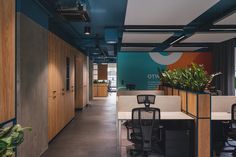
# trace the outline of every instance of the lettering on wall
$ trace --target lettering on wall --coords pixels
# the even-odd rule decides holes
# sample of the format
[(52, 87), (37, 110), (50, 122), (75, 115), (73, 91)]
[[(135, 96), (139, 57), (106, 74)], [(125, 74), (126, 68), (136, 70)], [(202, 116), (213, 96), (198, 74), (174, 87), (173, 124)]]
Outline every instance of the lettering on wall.
[(154, 74), (148, 74), (147, 77), (147, 88), (149, 89), (153, 89), (157, 88), (157, 86), (159, 83), (159, 75), (156, 73), (152, 73)]

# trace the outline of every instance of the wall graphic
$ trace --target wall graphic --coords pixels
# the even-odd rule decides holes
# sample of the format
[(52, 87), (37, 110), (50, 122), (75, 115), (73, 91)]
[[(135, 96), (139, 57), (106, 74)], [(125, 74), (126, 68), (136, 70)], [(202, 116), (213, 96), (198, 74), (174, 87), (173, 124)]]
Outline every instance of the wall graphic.
[(212, 73), (213, 61), (212, 54), (204, 52), (177, 52), (173, 53), (165, 52), (149, 52), (151, 53), (143, 52), (118, 52), (117, 69), (118, 90), (126, 87), (126, 84), (132, 84), (136, 85), (136, 89), (141, 90), (156, 89), (160, 81), (159, 80), (158, 69), (174, 69), (180, 67), (186, 67), (192, 63), (203, 64), (208, 72), (208, 73)]

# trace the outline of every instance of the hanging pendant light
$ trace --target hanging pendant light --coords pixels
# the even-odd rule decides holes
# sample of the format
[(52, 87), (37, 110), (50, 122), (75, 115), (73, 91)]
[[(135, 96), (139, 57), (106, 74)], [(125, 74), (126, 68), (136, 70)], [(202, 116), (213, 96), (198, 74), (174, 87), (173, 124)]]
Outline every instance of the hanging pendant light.
[(91, 28), (89, 26), (85, 26), (84, 29), (84, 34), (86, 35), (90, 35), (91, 33)]

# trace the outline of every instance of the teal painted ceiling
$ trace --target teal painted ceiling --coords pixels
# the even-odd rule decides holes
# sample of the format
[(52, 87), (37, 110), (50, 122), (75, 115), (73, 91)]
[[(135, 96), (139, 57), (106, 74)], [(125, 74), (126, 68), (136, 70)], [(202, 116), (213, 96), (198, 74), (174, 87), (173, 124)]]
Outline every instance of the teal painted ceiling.
[[(118, 37), (121, 38), (124, 20), (125, 16), (126, 6), (127, 0), (84, 0), (79, 2), (85, 4), (86, 4), (90, 18), (90, 22), (80, 22), (68, 21), (59, 16), (56, 11), (58, 5), (63, 6), (75, 6), (77, 1), (78, 0), (38, 0), (44, 7), (52, 13), (52, 16), (49, 21), (49, 29), (54, 31), (58, 29), (59, 35), (61, 29), (66, 29), (67, 33), (72, 35), (73, 41), (82, 51), (86, 53), (93, 58), (104, 61), (115, 62), (115, 58), (117, 53), (117, 44), (107, 44), (105, 41), (105, 28), (114, 28), (118, 30)], [(88, 25), (91, 29), (91, 35), (84, 35), (84, 27)]]
[[(124, 25), (127, 3), (128, 0), (80, 0), (80, 2), (86, 4), (89, 14), (90, 22), (75, 22), (66, 20), (59, 16), (56, 10), (59, 6), (75, 6), (77, 0), (31, 0), (39, 2), (50, 14), (48, 25), (49, 29), (54, 31), (58, 34), (62, 34), (62, 30), (70, 35), (69, 40), (81, 50), (92, 58), (93, 58), (95, 62), (115, 62), (117, 53), (121, 47), (154, 47), (153, 51), (162, 51), (169, 47), (171, 42), (172, 43), (183, 36), (186, 36), (177, 42), (174, 43), (174, 46), (210, 47), (211, 43), (190, 43), (186, 44), (179, 42), (182, 40), (189, 37), (197, 32), (213, 32), (212, 29), (217, 29), (217, 32), (236, 32), (236, 25), (226, 25), (216, 26), (212, 24), (227, 15), (234, 13), (236, 9), (236, 0), (220, 0), (205, 12), (188, 24), (186, 25), (146, 25)], [(162, 43), (122, 43), (122, 36), (123, 32), (171, 32), (174, 34)], [(118, 44), (109, 44), (105, 42), (105, 30), (108, 28), (115, 28), (118, 32)], [(91, 36), (84, 35), (84, 26), (91, 26)], [(141, 12), (143, 8), (137, 8)], [(144, 0), (144, 4), (149, 2)], [(226, 29), (232, 29), (231, 31), (225, 30)], [(65, 39), (66, 35), (64, 35)]]

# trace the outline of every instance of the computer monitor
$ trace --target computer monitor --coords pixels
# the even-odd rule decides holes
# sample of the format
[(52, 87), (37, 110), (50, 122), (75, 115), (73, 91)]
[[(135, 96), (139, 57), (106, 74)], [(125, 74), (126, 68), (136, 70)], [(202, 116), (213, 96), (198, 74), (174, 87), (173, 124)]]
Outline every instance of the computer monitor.
[(126, 89), (131, 90), (135, 90), (136, 86), (135, 84), (126, 84)]

